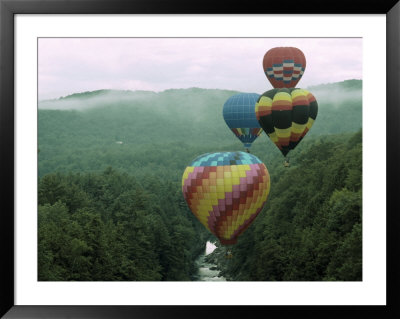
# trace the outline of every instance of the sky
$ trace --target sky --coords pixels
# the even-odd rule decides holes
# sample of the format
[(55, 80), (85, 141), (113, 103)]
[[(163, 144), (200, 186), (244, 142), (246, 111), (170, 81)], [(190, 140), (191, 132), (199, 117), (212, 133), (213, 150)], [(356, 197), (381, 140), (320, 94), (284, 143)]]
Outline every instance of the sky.
[(264, 54), (273, 47), (286, 46), (294, 46), (303, 51), (307, 63), (305, 72), (297, 87), (303, 87), (352, 79), (362, 79), (362, 38), (356, 38), (39, 38), (38, 53), (38, 88), (39, 100), (51, 99), (75, 93), (102, 89), (162, 91), (172, 89), (196, 87), (211, 89), (226, 89), (247, 92), (262, 93), (272, 88), (263, 71), (262, 64)]

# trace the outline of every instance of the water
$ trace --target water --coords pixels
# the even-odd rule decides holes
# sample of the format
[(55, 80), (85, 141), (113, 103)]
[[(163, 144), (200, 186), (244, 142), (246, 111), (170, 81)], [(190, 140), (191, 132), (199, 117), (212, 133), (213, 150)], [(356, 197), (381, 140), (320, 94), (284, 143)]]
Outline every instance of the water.
[(226, 281), (226, 280), (223, 276), (218, 277), (219, 273), (219, 270), (211, 270), (210, 268), (216, 267), (216, 265), (211, 263), (207, 263), (205, 260), (205, 256), (213, 252), (216, 248), (216, 246), (212, 243), (207, 241), (206, 245), (205, 252), (199, 256), (196, 262), (199, 268), (196, 281)]
[(205, 255), (207, 255), (213, 252), (217, 247), (212, 243), (208, 241), (206, 244)]

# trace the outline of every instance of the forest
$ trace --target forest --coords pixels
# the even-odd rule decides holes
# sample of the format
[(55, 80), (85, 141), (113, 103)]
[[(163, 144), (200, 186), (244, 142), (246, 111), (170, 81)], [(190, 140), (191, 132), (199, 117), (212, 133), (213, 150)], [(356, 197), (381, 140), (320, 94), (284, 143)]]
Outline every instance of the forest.
[[(181, 193), (181, 180), (184, 169), (195, 157), (207, 152), (244, 150), (242, 145), (228, 128), (222, 117), (222, 105), (235, 91), (192, 88), (167, 90), (159, 93), (142, 91), (115, 91), (105, 90), (79, 93), (53, 100), (39, 102), (38, 121), (38, 279), (44, 281), (135, 281), (192, 281), (197, 270), (194, 261), (203, 250), (207, 239), (219, 243), (196, 219), (189, 210)], [(267, 167), (271, 177), (271, 191), (264, 209), (232, 249), (235, 258), (228, 260), (224, 258), (225, 247), (219, 247), (207, 258), (214, 259), (228, 280), (272, 281), (277, 280), (311, 281), (316, 280), (362, 280), (362, 80), (350, 80), (342, 82), (326, 84), (309, 88), (318, 100), (319, 110), (316, 122), (305, 138), (290, 155), (291, 167), (284, 168), (282, 155), (264, 133), (253, 144), (251, 150)]]

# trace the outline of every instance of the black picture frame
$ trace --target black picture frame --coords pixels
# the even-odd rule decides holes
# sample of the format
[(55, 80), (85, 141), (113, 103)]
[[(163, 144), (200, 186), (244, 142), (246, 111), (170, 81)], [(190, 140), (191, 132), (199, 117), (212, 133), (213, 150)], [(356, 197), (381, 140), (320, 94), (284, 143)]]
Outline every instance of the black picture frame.
[[(328, 0), (322, 1), (310, 0), (305, 2), (293, 1), (286, 1), (284, 6), (281, 1), (268, 1), (257, 3), (252, 0), (240, 3), (210, 1), (144, 0), (46, 0), (0, 0), (0, 180), (3, 187), (1, 192), (0, 233), (1, 251), (0, 274), (0, 314), (6, 318), (170, 318), (252, 317), (256, 315), (271, 318), (279, 317), (308, 318), (320, 317), (329, 318), (352, 318), (356, 317), (389, 318), (400, 318), (399, 298), (399, 242), (399, 204), (397, 192), (399, 176), (398, 167), (399, 160), (400, 112), (399, 50), (400, 46), (400, 3), (396, 0), (379, 1), (375, 0)], [(387, 187), (386, 199), (387, 237), (387, 306), (191, 306), (30, 306), (15, 305), (14, 300), (14, 176), (15, 172), (14, 141), (14, 14), (148, 14), (228, 14), (232, 13), (249, 14), (288, 14), (385, 14), (387, 19), (387, 68), (386, 141), (387, 153), (386, 169)], [(377, 109), (385, 107), (381, 105)]]

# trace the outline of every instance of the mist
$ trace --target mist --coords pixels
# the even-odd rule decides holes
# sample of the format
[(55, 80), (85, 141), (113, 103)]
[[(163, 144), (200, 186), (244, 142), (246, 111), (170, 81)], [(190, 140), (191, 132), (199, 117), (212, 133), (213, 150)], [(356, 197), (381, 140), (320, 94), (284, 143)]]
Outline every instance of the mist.
[(101, 107), (111, 107), (123, 104), (126, 105), (133, 104), (138, 102), (145, 101), (157, 94), (157, 93), (149, 91), (130, 91), (108, 90), (100, 90), (96, 91), (77, 93), (64, 97), (61, 97), (57, 99), (45, 100), (39, 101), (38, 106), (39, 109), (59, 110), (77, 110), (81, 111)]
[[(40, 101), (38, 107), (43, 110), (61, 110), (94, 111), (97, 109), (111, 109), (131, 108), (132, 110), (145, 111), (149, 114), (156, 114), (163, 117), (163, 122), (168, 123), (168, 118), (174, 118), (193, 123), (198, 123), (208, 119), (211, 111), (218, 119), (222, 113), (223, 104), (229, 97), (240, 92), (228, 90), (210, 89), (190, 88), (188, 89), (171, 89), (160, 92), (144, 91), (101, 90), (89, 92), (76, 93), (65, 97), (61, 97), (57, 99)], [(337, 109), (349, 105), (356, 104), (361, 106), (362, 96), (362, 80), (348, 80), (342, 82), (323, 84), (306, 88), (316, 97), (321, 112), (324, 108)]]
[(338, 108), (347, 104), (355, 102), (362, 101), (362, 80), (349, 80), (341, 82), (328, 84), (322, 84), (318, 86), (312, 86), (305, 88), (314, 95), (318, 102), (320, 107), (324, 107), (324, 105), (328, 105), (337, 109)]

